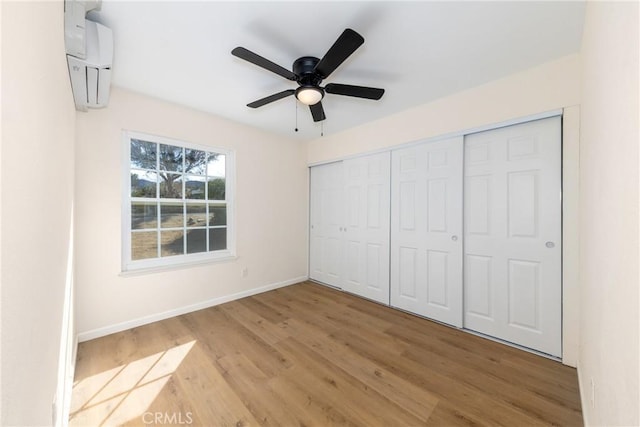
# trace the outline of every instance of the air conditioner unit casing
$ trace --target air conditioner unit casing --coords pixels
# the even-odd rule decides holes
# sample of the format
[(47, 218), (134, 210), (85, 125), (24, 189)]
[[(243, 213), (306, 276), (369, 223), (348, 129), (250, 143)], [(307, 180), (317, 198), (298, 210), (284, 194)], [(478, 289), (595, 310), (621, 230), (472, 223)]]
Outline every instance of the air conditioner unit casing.
[(76, 109), (80, 111), (85, 111), (89, 108), (104, 108), (108, 105), (111, 79), (111, 69), (113, 57), (113, 40), (112, 31), (103, 25), (89, 20), (85, 20), (85, 38), (86, 44), (85, 59), (67, 54), (67, 58), (73, 95)]

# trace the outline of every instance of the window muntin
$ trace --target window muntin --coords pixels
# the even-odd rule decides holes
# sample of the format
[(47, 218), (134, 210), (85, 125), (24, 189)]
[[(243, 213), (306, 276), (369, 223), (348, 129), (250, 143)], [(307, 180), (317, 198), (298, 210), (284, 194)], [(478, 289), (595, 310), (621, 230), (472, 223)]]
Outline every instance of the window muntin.
[(123, 270), (132, 270), (215, 259), (233, 256), (233, 228), (231, 211), (233, 152), (207, 147), (197, 147), (186, 143), (148, 135), (125, 133), (127, 186), (123, 214)]

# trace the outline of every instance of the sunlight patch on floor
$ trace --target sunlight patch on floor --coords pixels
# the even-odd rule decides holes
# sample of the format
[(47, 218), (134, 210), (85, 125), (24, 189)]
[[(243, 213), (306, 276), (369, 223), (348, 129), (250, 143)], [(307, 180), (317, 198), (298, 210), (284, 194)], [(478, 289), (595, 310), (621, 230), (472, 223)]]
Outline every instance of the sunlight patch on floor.
[(143, 415), (159, 394), (166, 383), (182, 362), (196, 342), (195, 340), (176, 347), (94, 375), (77, 382), (73, 388), (69, 425), (75, 426), (98, 425), (102, 426), (113, 425), (120, 425)]

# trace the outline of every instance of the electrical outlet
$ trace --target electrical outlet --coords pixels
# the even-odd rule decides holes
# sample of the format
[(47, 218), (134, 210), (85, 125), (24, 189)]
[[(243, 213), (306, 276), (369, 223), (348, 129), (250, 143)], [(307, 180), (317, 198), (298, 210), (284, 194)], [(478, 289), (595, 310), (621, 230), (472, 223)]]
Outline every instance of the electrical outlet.
[(595, 383), (593, 379), (594, 378), (590, 378), (590, 403), (592, 408), (595, 408)]
[(241, 270), (241, 277), (244, 278), (248, 277), (249, 271), (248, 273), (248, 268), (246, 267)]

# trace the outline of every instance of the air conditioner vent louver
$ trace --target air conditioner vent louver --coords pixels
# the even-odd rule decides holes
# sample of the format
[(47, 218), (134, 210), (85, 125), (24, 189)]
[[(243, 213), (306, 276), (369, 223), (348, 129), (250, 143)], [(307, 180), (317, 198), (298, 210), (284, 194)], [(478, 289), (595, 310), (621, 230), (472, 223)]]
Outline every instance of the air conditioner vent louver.
[(85, 29), (86, 54), (84, 59), (67, 53), (67, 58), (71, 80), (71, 83), (76, 109), (80, 111), (85, 111), (89, 108), (104, 108), (108, 104), (111, 75), (111, 69), (113, 53), (113, 45), (112, 30), (96, 22), (85, 20)]

